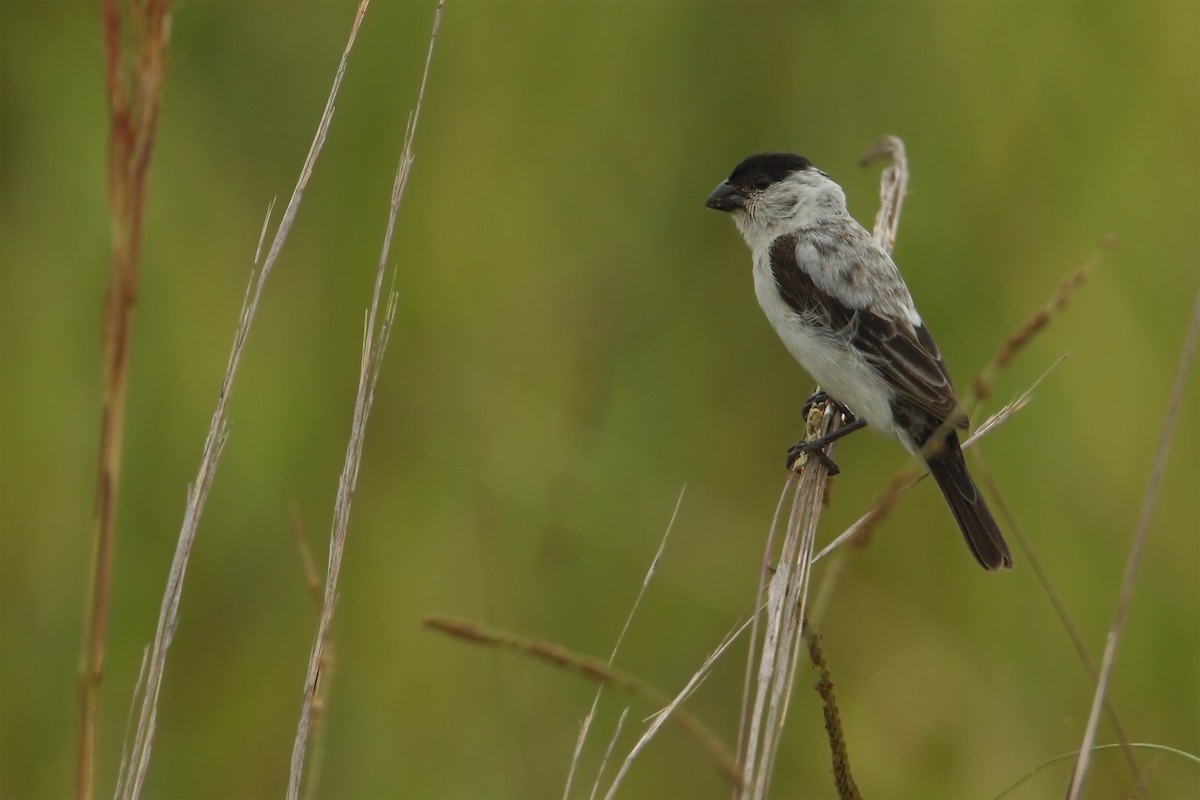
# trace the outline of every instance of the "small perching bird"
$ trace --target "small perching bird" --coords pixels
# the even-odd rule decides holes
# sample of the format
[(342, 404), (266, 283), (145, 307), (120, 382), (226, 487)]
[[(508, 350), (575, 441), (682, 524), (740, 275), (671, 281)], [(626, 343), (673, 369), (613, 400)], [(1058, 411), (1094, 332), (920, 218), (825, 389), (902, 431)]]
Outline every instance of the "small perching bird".
[[(804, 157), (779, 152), (749, 156), (708, 196), (706, 207), (730, 213), (753, 254), (753, 277), (758, 303), (786, 347), (828, 395), (857, 419), (834, 433), (835, 437), (865, 426), (896, 436), (910, 452), (925, 460), (973, 554), (985, 569), (1010, 568), (1012, 558), (992, 515), (967, 470), (957, 432), (968, 424), (934, 340), (924, 325), (900, 273), (888, 253), (848, 214), (843, 189)], [(789, 468), (802, 450), (825, 455), (811, 443), (798, 443), (788, 453)]]

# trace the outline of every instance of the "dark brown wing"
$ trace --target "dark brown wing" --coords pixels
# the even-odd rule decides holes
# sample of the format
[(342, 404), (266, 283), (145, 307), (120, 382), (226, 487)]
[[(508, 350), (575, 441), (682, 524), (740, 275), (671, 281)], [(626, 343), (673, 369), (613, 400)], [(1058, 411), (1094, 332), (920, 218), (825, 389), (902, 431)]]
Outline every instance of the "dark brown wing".
[(923, 324), (913, 328), (906, 321), (885, 318), (866, 310), (859, 310), (852, 335), (853, 344), (867, 356), (899, 398), (928, 413), (939, 423), (951, 421), (958, 427), (966, 427), (967, 419), (959, 407), (951, 380), (931, 335)]
[(797, 236), (784, 236), (775, 240), (771, 247), (771, 267), (782, 297), (792, 309), (810, 324), (826, 329), (829, 335), (845, 339), (869, 360), (896, 394), (898, 400), (933, 418), (933, 428), (951, 419), (957, 427), (965, 427), (967, 422), (958, 405), (952, 384), (937, 347), (924, 325), (913, 327), (904, 319), (881, 315), (868, 308), (853, 308), (816, 285), (809, 273), (799, 266), (796, 256)]

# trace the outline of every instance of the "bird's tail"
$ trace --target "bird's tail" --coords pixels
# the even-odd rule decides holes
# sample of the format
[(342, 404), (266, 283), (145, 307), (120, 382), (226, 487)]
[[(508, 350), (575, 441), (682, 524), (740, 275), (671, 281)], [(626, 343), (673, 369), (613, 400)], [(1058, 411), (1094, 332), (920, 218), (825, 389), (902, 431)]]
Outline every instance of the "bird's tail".
[(983, 498), (968, 472), (956, 432), (950, 432), (942, 446), (932, 451), (926, 449), (925, 457), (930, 473), (937, 483), (973, 555), (986, 570), (993, 570), (1012, 567), (1011, 555), (998, 527)]

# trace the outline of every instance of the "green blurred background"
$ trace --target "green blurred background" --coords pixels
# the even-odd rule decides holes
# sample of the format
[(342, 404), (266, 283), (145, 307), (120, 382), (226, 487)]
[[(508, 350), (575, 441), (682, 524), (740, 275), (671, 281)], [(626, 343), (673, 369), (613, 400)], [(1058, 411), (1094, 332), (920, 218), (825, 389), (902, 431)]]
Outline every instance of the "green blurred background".
[[(777, 148), (805, 153), (846, 187), (852, 211), (869, 226), (877, 205), (878, 170), (860, 170), (855, 159), (881, 133), (905, 139), (913, 173), (895, 256), (960, 386), (1111, 232), (1120, 243), (1046, 331), (998, 379), (992, 411), (1067, 353), (1027, 408), (983, 445), (989, 468), (1097, 660), (1110, 621), (1200, 272), (1200, 5), (1193, 3), (451, 3), (446, 7), (394, 250), (399, 313), (369, 431), (342, 576), (321, 795), (329, 797), (557, 797), (594, 686), (574, 674), (423, 631), (423, 616), (452, 613), (606, 657), (685, 484), (680, 516), (618, 664), (673, 693), (752, 601), (763, 545), (810, 381), (779, 345), (753, 299), (749, 255), (729, 219), (703, 209), (705, 194), (747, 153)], [(161, 701), (147, 796), (268, 798), (282, 793), (316, 618), (290, 528), (295, 507), (322, 562), (355, 390), (361, 334), (406, 117), (415, 99), (434, 4), (377, 2), (367, 14), (322, 157), (251, 334), (231, 406), (232, 432), (195, 546)], [(103, 53), (94, 3), (2, 2), (2, 499), (0, 795), (61, 797), (70, 793), (77, 652), (90, 536), (99, 415), (100, 310), (107, 270)], [(101, 797), (113, 787), (132, 686), (152, 629), (267, 202), (292, 190), (355, 11), (350, 2), (184, 2), (174, 8), (168, 75), (146, 210), (97, 777)], [(933, 487), (922, 484), (845, 567), (823, 629), (857, 781), (868, 797), (991, 797), (1045, 760), (1078, 747), (1093, 689), (1023, 552), (1011, 574), (986, 575), (973, 563)], [(1130, 737), (1200, 753), (1200, 416), (1192, 373), (1109, 694)], [(696, 744), (668, 727), (632, 767), (623, 797), (726, 797), (716, 770)], [(833, 796), (819, 707), (803, 667), (774, 786), (779, 797)], [(858, 516), (907, 458), (896, 444), (864, 433), (838, 447), (842, 469), (822, 524), (827, 539)], [(745, 645), (722, 662), (689, 706), (733, 744)], [(610, 692), (579, 772), (586, 792), (618, 712), (632, 704), (623, 753), (653, 707)], [(1142, 751), (1152, 798), (1200, 795), (1200, 768)], [(1096, 756), (1088, 796), (1128, 797), (1128, 771), (1113, 751)], [(1012, 797), (1061, 796), (1067, 761), (1041, 773)]]

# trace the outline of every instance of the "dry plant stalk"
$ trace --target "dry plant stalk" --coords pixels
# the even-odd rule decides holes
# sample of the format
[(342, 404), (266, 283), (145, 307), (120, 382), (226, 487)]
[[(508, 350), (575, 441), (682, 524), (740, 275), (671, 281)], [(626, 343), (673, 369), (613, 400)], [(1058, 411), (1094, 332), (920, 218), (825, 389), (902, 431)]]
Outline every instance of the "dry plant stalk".
[[(696, 740), (707, 749), (725, 777), (734, 785), (739, 779), (738, 770), (733, 756), (713, 731), (691, 712), (677, 706), (683, 697), (673, 698), (645, 681), (597, 658), (579, 654), (555, 643), (524, 638), (505, 632), (487, 628), (473, 622), (449, 617), (435, 617), (425, 618), (421, 623), (428, 628), (472, 644), (501, 648), (520, 653), (560, 668), (571, 670), (600, 685), (620, 689), (644, 698), (655, 705), (673, 709), (674, 713), (669, 715), (658, 712), (655, 719), (664, 721), (671, 716), (683, 732)], [(620, 780), (619, 774), (609, 791), (608, 796), (612, 794)]]
[[(683, 704), (696, 690), (706, 678), (715, 664), (743, 631), (750, 625), (748, 621), (729, 633), (713, 652), (708, 656), (697, 671), (671, 701), (651, 717), (649, 725), (633, 746), (621, 765), (603, 800), (613, 800), (618, 789), (633, 762), (663, 726), (668, 719), (679, 714)], [(723, 761), (721, 765), (735, 787), (738, 785), (737, 765), (731, 761), (727, 766)]]
[[(766, 798), (792, 692), (805, 618), (816, 534), (829, 474), (819, 459), (809, 457), (799, 470), (788, 524), (776, 571), (768, 586), (764, 636), (755, 676), (756, 691), (744, 736), (740, 737), (738, 749), (743, 778), (735, 796), (749, 800)], [(881, 176), (881, 206), (876, 218), (874, 237), (890, 253), (895, 241), (903, 197), (906, 189), (908, 172), (903, 143), (895, 136), (885, 136), (863, 156), (864, 163), (886, 155), (892, 160)], [(814, 408), (809, 416), (805, 437), (810, 441), (835, 429), (841, 416), (828, 401), (823, 408)]]
[[(763, 639), (755, 676), (755, 695), (744, 740), (739, 745), (742, 773), (738, 796), (745, 798), (765, 798), (767, 793), (791, 695), (807, 600), (816, 530), (823, 505), (828, 475), (825, 465), (817, 458), (809, 458), (795, 479), (791, 510), (776, 570), (767, 587)], [(840, 416), (830, 407), (811, 409), (805, 437), (811, 440), (834, 429), (834, 418)]]
[[(1021, 525), (1009, 508), (992, 477), (985, 460), (981, 455), (976, 454), (973, 467), (976, 475), (987, 487), (1004, 522), (1007, 529), (1013, 537), (1050, 602), (1070, 640), (1082, 665), (1093, 683), (1098, 681), (1099, 673), (1078, 629), (1053, 583), (1033, 551)], [(1114, 747), (1119, 748), (1134, 781), (1134, 790), (1130, 798), (1145, 797), (1145, 778), (1133, 752), (1133, 747), (1110, 701), (1106, 698), (1104, 702), (1104, 711), (1118, 742)]]
[(820, 646), (820, 636), (808, 631), (805, 635), (808, 646), (810, 661), (819, 674), (819, 679), (814, 688), (822, 698), (826, 730), (832, 756), (834, 777), (840, 800), (861, 800), (861, 796), (853, 780), (850, 769), (847, 751), (834, 691), (833, 683)]
[[(680, 509), (686, 489), (686, 484), (681, 490), (657, 550), (645, 575), (642, 584), (611, 650), (607, 663), (611, 667), (648, 587), (656, 572)], [(602, 682), (598, 687), (589, 711), (580, 727), (563, 791), (563, 800), (568, 800), (576, 769), (597, 711), (603, 688)], [(591, 796), (594, 797), (612, 749), (624, 720), (624, 713), (615, 732), (610, 739), (609, 746), (593, 785)]]
[(596, 777), (593, 783), (592, 789), (589, 795), (589, 800), (594, 800), (618, 739), (622, 730), (629, 711), (629, 707), (625, 707), (622, 711), (614, 728), (598, 769)]
[(1066, 306), (1076, 291), (1090, 276), (1107, 252), (1116, 246), (1116, 237), (1110, 234), (1102, 240), (1100, 249), (1081, 266), (1063, 279), (1042, 308), (1037, 309), (1016, 329), (1004, 340), (993, 357), (971, 383), (972, 397), (968, 399), (966, 406), (975, 407), (989, 397), (994, 379), (1036, 335), (1046, 328), (1049, 324)]
[(305, 522), (294, 503), (291, 510), (291, 530), (296, 543), (304, 576), (305, 588), (312, 598), (316, 608), (320, 609), (323, 597), (323, 586), (316, 566), (315, 559), (308, 541), (305, 529)]
[[(1002, 342), (997, 351), (971, 383), (971, 396), (964, 401), (965, 406), (973, 408), (990, 396), (994, 379), (1066, 306), (1076, 291), (1098, 266), (1106, 252), (1115, 246), (1115, 237), (1109, 235), (1102, 240), (1100, 249), (1082, 265), (1062, 279), (1044, 306), (1036, 310)], [(907, 465), (896, 472), (883, 492), (863, 516), (819, 553), (814, 560), (819, 560), (848, 539), (857, 547), (866, 546), (875, 527), (887, 517), (901, 496), (927, 475)], [(963, 445), (965, 449), (1025, 405), (1032, 390), (1046, 377), (1044, 373), (1027, 391), (976, 428), (974, 433)], [(1061, 362), (1061, 358), (1051, 368)]]
[[(971, 383), (972, 396), (965, 401), (965, 405), (976, 407), (991, 394), (994, 379), (1016, 356), (1064, 310), (1076, 292), (1098, 267), (1106, 253), (1116, 246), (1116, 238), (1110, 234), (1101, 241), (1100, 249), (1083, 264), (1063, 278), (1042, 307), (1037, 309), (1001, 343), (997, 351)], [(975, 460), (980, 472), (1005, 519), (1007, 529), (1013, 534), (1026, 560), (1034, 571), (1039, 584), (1045, 592), (1070, 639), (1082, 664), (1093, 682), (1098, 681), (1098, 670), (1087, 651), (1077, 627), (1021, 530), (983, 464), (982, 457), (976, 454)], [(887, 517), (901, 497), (928, 475), (909, 466), (895, 472), (882, 494), (862, 516), (814, 557), (817, 562), (846, 542), (853, 547), (867, 547), (877, 525)], [(1027, 404), (1033, 391), (1066, 356), (1057, 361), (1028, 389), (981, 424), (963, 444), (965, 450)], [(1110, 702), (1106, 699), (1102, 708), (1114, 731), (1137, 791), (1143, 789), (1144, 781), (1127, 736)], [(820, 620), (839, 571), (836, 565), (828, 572), (820, 590), (811, 618)]]
[[(651, 717), (648, 725), (623, 761), (604, 796), (606, 800), (614, 796), (635, 758), (668, 720), (673, 718), (680, 729), (707, 749), (724, 777), (735, 787), (740, 781), (737, 760), (720, 739), (695, 715), (683, 708), (683, 703), (703, 681), (716, 661), (749, 625), (749, 620), (729, 633), (682, 689), (673, 698), (637, 677), (612, 666), (619, 648), (648, 586), (656, 572), (683, 499), (682, 489), (665, 532), (607, 662), (576, 653), (558, 644), (524, 638), (509, 633), (486, 628), (474, 622), (448, 617), (435, 616), (424, 619), (423, 626), (470, 643), (507, 649), (580, 674), (598, 684), (597, 695), (581, 727), (564, 787), (564, 799), (569, 797), (574, 775), (599, 702), (601, 689), (606, 686), (623, 689), (661, 707)], [(627, 708), (611, 737), (589, 796), (595, 797), (626, 716)]]
[(1087, 724), (1067, 794), (1068, 800), (1077, 800), (1080, 795), (1089, 766), (1097, 728), (1126, 614), (1132, 598), (1134, 584), (1146, 541), (1169, 451), (1188, 374), (1195, 354), (1200, 325), (1200, 295), (1198, 293), (1184, 341), (1174, 381), (1169, 397), (1163, 424), (1135, 529), (1112, 625), (1107, 635), (1100, 671)]
[(103, 311), (103, 398), (88, 586), (84, 601), (76, 712), (75, 797), (87, 800), (93, 796), (95, 755), (100, 693), (104, 669), (112, 559), (125, 417), (130, 337), (137, 289), (141, 230), (149, 167), (154, 144), (170, 26), (168, 0), (151, 0), (126, 6), (129, 26), (133, 32), (134, 59), (124, 59), (122, 12), (118, 0), (101, 0), (101, 12), (106, 62), (106, 89), (109, 118), (107, 191), (112, 235), (109, 276)]
[[(884, 494), (865, 515), (815, 557), (812, 553), (815, 529), (824, 495), (824, 478), (806, 488), (799, 484), (804, 475), (817, 476), (821, 466), (814, 458), (786, 480), (768, 540), (767, 553), (772, 552), (772, 542), (784, 498), (795, 488), (787, 539), (765, 606), (754, 613), (746, 694), (748, 699), (758, 621), (757, 612), (767, 609), (768, 631), (761, 659), (772, 663), (758, 670), (759, 690), (750, 734), (746, 732), (747, 709), (744, 705), (739, 735), (738, 761), (744, 773), (735, 785), (735, 797), (765, 797), (777, 742), (760, 743), (753, 732), (766, 730), (764, 737), (775, 737), (782, 725), (795, 675), (799, 638), (794, 635), (803, 623), (811, 564), (861, 532), (863, 544), (872, 527), (885, 517), (902, 495), (925, 476), (910, 468), (902, 469), (890, 482)], [(980, 394), (990, 390), (990, 380), (1055, 317), (1094, 268), (1101, 253), (1063, 280), (1048, 303), (1007, 338), (974, 386)], [(894, 137), (884, 137), (864, 158), (864, 162), (881, 155), (889, 155), (896, 161), (881, 176), (881, 208), (876, 220), (875, 237), (889, 252), (894, 242), (908, 172), (902, 143)], [(821, 654), (810, 647), (810, 656), (822, 676), (816, 687), (824, 701), (836, 786), (842, 798), (859, 797), (852, 780), (831, 682)], [(1063, 361), (1061, 357), (1031, 386), (981, 424), (962, 446), (968, 448), (1026, 406), (1043, 379)], [(832, 430), (835, 422), (828, 407), (811, 413), (805, 436), (811, 440)], [(829, 596), (838, 569), (835, 563), (817, 600)], [(702, 679), (711, 665), (711, 657), (676, 701), (687, 694), (694, 683)], [(747, 626), (743, 624), (722, 643), (717, 655)], [(1111, 236), (1104, 241), (1104, 250), (1112, 247)], [(619, 781), (619, 775), (608, 795), (612, 796)], [(764, 681), (775, 684), (764, 689)], [(1140, 780), (1135, 763), (1134, 776)]]
[[(366, 315), (358, 388), (354, 408), (352, 427), (335, 502), (323, 602), (314, 643), (310, 654), (301, 709), (291, 757), (287, 800), (298, 800), (315, 704), (319, 699), (321, 672), (336, 602), (337, 586), (369, 414), (372, 407), (383, 355), (392, 328), (399, 296), (394, 291), (389, 293), (381, 322), (378, 318), (384, 276), (396, 219), (413, 162), (412, 144), (422, 105), (444, 2), (439, 0), (435, 10), (422, 79), (413, 111), (409, 118), (392, 193), (386, 230), (376, 274), (371, 303)], [(367, 0), (363, 0), (356, 23), (365, 9)]]
[(557, 667), (574, 671), (591, 681), (648, 697), (655, 703), (669, 698), (662, 692), (636, 677), (597, 658), (580, 654), (554, 642), (526, 638), (508, 632), (486, 627), (470, 620), (440, 616), (431, 616), (422, 620), (422, 625), (427, 628), (471, 644), (501, 648), (523, 654)]
[[(1131, 742), (1126, 745), (1118, 744), (1096, 745), (1092, 748), (1093, 752), (1115, 749), (1147, 750), (1160, 756), (1168, 755), (1177, 757), (1196, 766), (1200, 766), (1200, 757), (1192, 753), (1157, 743)], [(1011, 794), (1027, 781), (1048, 767), (1062, 761), (1079, 758), (1079, 751), (1071, 751), (1046, 760), (1036, 766), (1000, 793), (994, 796), (994, 800), (999, 800)], [(1157, 757), (1146, 771), (1148, 777), (1160, 762)], [(1145, 796), (1144, 794), (1136, 793), (1129, 795), (1130, 800)]]
[[(905, 466), (893, 475), (883, 493), (863, 515), (814, 556), (813, 561), (818, 561), (836, 550), (848, 541), (855, 547), (867, 546), (874, 529), (891, 511), (902, 496), (928, 476), (928, 472)], [(1034, 391), (1066, 357), (1062, 356), (1055, 362), (1027, 389), (984, 421), (961, 445), (964, 450), (973, 447), (977, 442), (1003, 424), (1030, 402)]]
[(140, 796), (151, 753), (157, 710), (157, 703), (170, 644), (178, 621), (178, 611), (187, 565), (205, 503), (227, 435), (226, 410), (242, 353), (266, 283), (294, 221), (303, 194), (325, 140), (332, 117), (335, 99), (341, 84), (350, 52), (369, 1), (361, 0), (352, 28), (314, 137), (297, 182), (256, 280), (252, 273), (243, 302), (227, 366), (204, 445), (196, 480), (189, 486), (182, 525), (170, 570), (148, 663), (145, 683), (140, 699), (141, 707), (132, 747), (118, 781), (116, 796), (126, 800)]
[[(323, 762), (328, 704), (336, 662), (336, 650), (331, 635), (327, 640), (322, 662), (319, 667), (322, 678), (318, 694), (314, 701), (310, 727), (310, 735), (313, 742), (309, 769), (303, 793), (305, 800), (314, 800), (319, 786), (321, 767)], [(305, 586), (313, 601), (319, 619), (324, 597), (323, 587), (305, 531), (304, 521), (294, 505), (292, 511), (292, 532), (296, 542), (304, 574)]]

